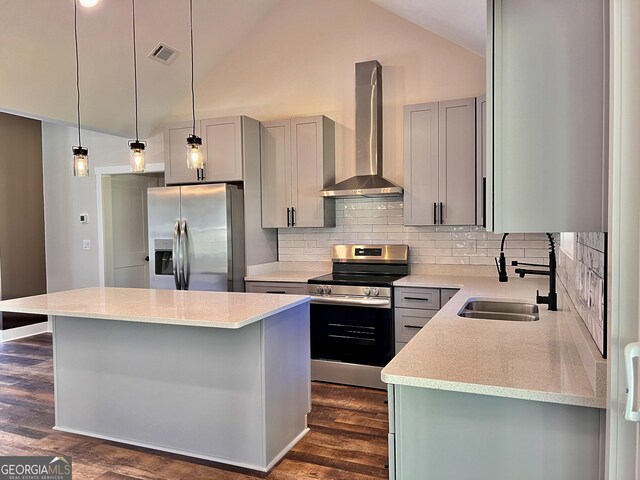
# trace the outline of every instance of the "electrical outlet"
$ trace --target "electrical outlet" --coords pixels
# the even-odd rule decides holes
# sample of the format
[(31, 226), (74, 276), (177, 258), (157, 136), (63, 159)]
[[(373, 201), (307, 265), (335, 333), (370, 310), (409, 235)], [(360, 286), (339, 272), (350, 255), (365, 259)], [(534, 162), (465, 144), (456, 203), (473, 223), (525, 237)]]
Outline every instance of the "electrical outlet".
[(84, 252), (85, 251), (90, 251), (91, 249), (91, 240), (87, 239), (83, 240), (83, 244), (82, 244)]

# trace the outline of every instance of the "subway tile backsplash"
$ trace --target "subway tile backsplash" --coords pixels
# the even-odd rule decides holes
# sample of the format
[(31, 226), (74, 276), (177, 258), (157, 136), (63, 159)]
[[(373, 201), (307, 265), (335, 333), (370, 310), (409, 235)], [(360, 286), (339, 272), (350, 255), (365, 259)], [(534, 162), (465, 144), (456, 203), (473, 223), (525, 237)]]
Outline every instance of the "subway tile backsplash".
[(558, 275), (586, 326), (590, 332), (601, 353), (606, 357), (606, 290), (607, 286), (606, 263), (606, 234), (599, 232), (593, 233), (575, 233), (574, 258), (569, 257), (565, 252), (559, 251)]
[[(336, 228), (311, 228), (279, 229), (279, 262), (330, 262), (332, 244), (353, 243), (369, 243), (408, 244), (410, 248), (410, 262), (413, 267), (428, 265), (451, 265), (476, 266), (485, 268), (495, 265), (494, 259), (499, 253), (502, 235), (487, 232), (480, 226), (403, 226), (403, 199), (360, 198), (336, 199)], [(521, 234), (515, 233), (508, 236), (505, 253), (509, 260), (518, 260), (536, 263), (549, 263), (546, 234)]]

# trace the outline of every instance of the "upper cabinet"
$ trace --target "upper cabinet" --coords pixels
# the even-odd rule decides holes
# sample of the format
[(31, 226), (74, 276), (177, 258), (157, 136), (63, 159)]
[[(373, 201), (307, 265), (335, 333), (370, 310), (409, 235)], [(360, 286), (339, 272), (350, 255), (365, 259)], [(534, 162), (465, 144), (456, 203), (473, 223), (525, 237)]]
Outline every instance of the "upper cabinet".
[(314, 117), (296, 118), (262, 123), (261, 140), (262, 212), (262, 224), (264, 228), (309, 227), (324, 227), (335, 226), (335, 212), (333, 199), (327, 199), (320, 196), (320, 191), (335, 180), (335, 126), (333, 121), (323, 116)]
[(405, 106), (404, 113), (404, 146), (405, 186), (404, 203), (405, 225), (469, 225), (476, 224), (476, 207), (477, 187), (476, 164), (476, 98), (466, 98), (464, 99)]
[(165, 181), (166, 185), (205, 182), (210, 183), (240, 181), (244, 180), (243, 149), (243, 123), (247, 117), (236, 116), (227, 118), (205, 119), (196, 122), (196, 134), (203, 138), (204, 176), (199, 178), (196, 170), (187, 169), (187, 154), (186, 139), (192, 132), (192, 122), (183, 122), (164, 125), (165, 161)]
[(606, 24), (608, 3), (600, 0), (564, 0), (560, 2), (520, 0), (489, 0), (488, 5), (489, 24), (487, 50), (488, 73), (487, 116), (487, 228), (496, 232), (548, 232), (569, 231), (586, 232), (606, 230), (606, 194), (607, 116), (607, 57)]
[[(197, 179), (196, 171), (187, 168), (187, 137), (193, 132), (193, 126), (192, 122), (178, 122), (180, 123), (164, 124), (164, 148), (165, 170), (165, 184), (169, 185), (172, 184), (195, 183)], [(196, 121), (196, 135), (200, 136), (200, 123)]]
[(243, 157), (242, 140), (243, 134), (242, 121), (243, 117), (237, 116), (232, 117), (213, 119), (205, 119), (200, 122), (204, 150), (205, 180), (209, 182), (221, 182), (240, 181), (244, 180), (243, 171)]
[(486, 227), (486, 134), (487, 130), (486, 125), (486, 96), (476, 97), (476, 191), (476, 210), (477, 224)]

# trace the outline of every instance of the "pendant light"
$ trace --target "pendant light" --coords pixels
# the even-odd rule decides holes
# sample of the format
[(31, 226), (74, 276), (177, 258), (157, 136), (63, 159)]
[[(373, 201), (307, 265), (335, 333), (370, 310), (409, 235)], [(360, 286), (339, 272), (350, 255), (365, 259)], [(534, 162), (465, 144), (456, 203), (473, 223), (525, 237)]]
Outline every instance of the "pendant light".
[(73, 172), (74, 176), (88, 176), (89, 172), (88, 155), (88, 148), (82, 147), (81, 136), (80, 105), (79, 66), (78, 41), (77, 22), (77, 0), (74, 0), (74, 29), (75, 49), (76, 71), (77, 112), (78, 144), (78, 146), (72, 146), (73, 160)]
[[(190, 24), (190, 41), (191, 63), (191, 88), (192, 110), (192, 119), (193, 123), (192, 134), (187, 137), (187, 167), (190, 169), (194, 169), (198, 170), (204, 168), (204, 162), (202, 150), (202, 139), (196, 135), (195, 104), (194, 77), (194, 55), (193, 32), (193, 0), (189, 0)], [(199, 179), (201, 175), (199, 171), (198, 177)]]
[(135, 13), (135, 0), (132, 0), (132, 21), (133, 43), (134, 84), (135, 121), (135, 126), (136, 140), (129, 141), (130, 155), (130, 172), (144, 172), (146, 168), (146, 161), (145, 154), (146, 142), (139, 141), (138, 126), (138, 98), (137, 75), (137, 61), (136, 38)]

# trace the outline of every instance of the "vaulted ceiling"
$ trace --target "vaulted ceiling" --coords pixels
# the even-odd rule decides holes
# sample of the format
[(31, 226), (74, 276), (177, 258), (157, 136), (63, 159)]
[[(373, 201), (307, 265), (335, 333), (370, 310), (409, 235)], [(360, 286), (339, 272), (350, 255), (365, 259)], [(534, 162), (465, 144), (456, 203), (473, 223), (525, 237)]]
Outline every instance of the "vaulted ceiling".
[(462, 46), (479, 55), (484, 55), (486, 30), (486, 0), (370, 0), (378, 5), (436, 34)]
[[(73, 0), (0, 0), (0, 110), (73, 125), (76, 119), (74, 38), (73, 33)], [(78, 7), (82, 124), (88, 128), (129, 137), (134, 136), (132, 35), (131, 30), (131, 2), (127, 0), (101, 0), (95, 8)], [(158, 128), (177, 103), (183, 101), (190, 94), (189, 59), (189, 21), (187, 0), (136, 0), (138, 57), (139, 94), (141, 137), (146, 137)], [(214, 71), (217, 64), (260, 22), (269, 21), (269, 16), (275, 9), (284, 8), (282, 0), (194, 0), (194, 26), (196, 63), (195, 84)], [(484, 0), (370, 0), (377, 5), (478, 54), (483, 54), (484, 36)], [(146, 57), (160, 42), (165, 43), (181, 52), (168, 67)]]

